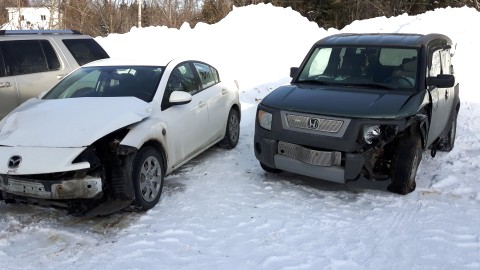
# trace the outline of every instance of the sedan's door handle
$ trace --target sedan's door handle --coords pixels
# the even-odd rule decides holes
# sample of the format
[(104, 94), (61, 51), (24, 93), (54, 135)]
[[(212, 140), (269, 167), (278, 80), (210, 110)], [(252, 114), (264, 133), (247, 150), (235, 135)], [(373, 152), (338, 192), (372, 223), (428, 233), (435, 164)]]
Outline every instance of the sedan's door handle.
[(446, 89), (445, 94), (445, 99), (448, 99), (449, 95), (449, 91), (450, 90)]
[(59, 80), (63, 78), (66, 74), (60, 74), (55, 77)]
[(11, 83), (9, 82), (2, 82), (4, 83), (0, 83), (0, 88), (7, 88), (11, 86)]
[(227, 89), (223, 88), (221, 92), (223, 94), (221, 95), (225, 95), (228, 91)]
[(198, 105), (201, 109), (202, 108), (205, 106), (206, 106), (206, 102), (204, 101), (200, 101)]

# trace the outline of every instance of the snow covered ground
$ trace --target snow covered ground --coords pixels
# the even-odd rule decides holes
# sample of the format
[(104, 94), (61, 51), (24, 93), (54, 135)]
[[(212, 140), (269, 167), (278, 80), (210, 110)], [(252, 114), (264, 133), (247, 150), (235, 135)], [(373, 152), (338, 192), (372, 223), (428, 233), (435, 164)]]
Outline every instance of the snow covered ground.
[(460, 112), (455, 149), (449, 153), (438, 153), (434, 160), (425, 152), (417, 177), (417, 190), (405, 197), (385, 192), (386, 183), (373, 183), (363, 180), (342, 185), (290, 174), (271, 175), (263, 172), (253, 154), (254, 115), (257, 102), (276, 87), (289, 81), (288, 75), (290, 66), (298, 66), (311, 45), (320, 38), (341, 31), (333, 29), (321, 29), (292, 10), (262, 4), (234, 9), (228, 17), (214, 25), (199, 24), (193, 29), (186, 24), (179, 30), (162, 27), (133, 28), (130, 33), (97, 39), (113, 57), (126, 56), (130, 57), (195, 54), (218, 67), (223, 78), (234, 77), (240, 81), (242, 105), (241, 139), (237, 148), (229, 151), (213, 148), (190, 162), (165, 180), (165, 187), (160, 203), (147, 213), (118, 213), (106, 218), (82, 219), (66, 216), (65, 212), (33, 206), (0, 204), (0, 268), (5, 269), (480, 269), (480, 95), (480, 89), (476, 84), (480, 56), (478, 52), (480, 13), (470, 8), (442, 9), (416, 16), (403, 15), (393, 18), (381, 17), (352, 23), (340, 32), (413, 32), (420, 33), (439, 32), (449, 35), (457, 45), (454, 60), (457, 76), (460, 81), (462, 105)]

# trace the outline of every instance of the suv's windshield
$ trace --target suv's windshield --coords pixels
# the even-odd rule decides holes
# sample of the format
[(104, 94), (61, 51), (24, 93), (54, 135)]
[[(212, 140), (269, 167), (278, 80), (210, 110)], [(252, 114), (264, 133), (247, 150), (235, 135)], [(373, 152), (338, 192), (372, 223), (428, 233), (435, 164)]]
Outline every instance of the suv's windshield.
[(417, 56), (418, 52), (416, 49), (404, 48), (380, 47), (319, 47), (314, 50), (300, 74), (297, 82), (328, 84), (385, 89), (414, 89), (417, 83)]
[(143, 66), (120, 66), (116, 67), (108, 66), (97, 66), (93, 67), (83, 67), (77, 70), (68, 76), (48, 92), (43, 99), (57, 99), (87, 97), (124, 97), (129, 96), (138, 98), (148, 102), (152, 100), (155, 94), (164, 69), (163, 67)]

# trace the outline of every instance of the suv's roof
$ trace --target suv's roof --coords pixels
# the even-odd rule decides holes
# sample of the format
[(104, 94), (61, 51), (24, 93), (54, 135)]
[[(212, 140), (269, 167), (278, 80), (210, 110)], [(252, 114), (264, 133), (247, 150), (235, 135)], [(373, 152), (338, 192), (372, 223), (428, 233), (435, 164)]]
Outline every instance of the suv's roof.
[(446, 44), (452, 44), (451, 40), (447, 36), (440, 34), (429, 34), (425, 35), (419, 34), (384, 33), (355, 34), (351, 33), (346, 33), (344, 34), (338, 34), (326, 37), (318, 41), (315, 45), (366, 45), (364, 46), (373, 45), (398, 46), (404, 46), (421, 47), (422, 45), (426, 45), (435, 40), (442, 40), (446, 41)]
[(70, 34), (81, 35), (83, 34), (78, 31), (74, 30), (0, 30), (0, 36), (22, 35), (33, 35), (52, 34)]

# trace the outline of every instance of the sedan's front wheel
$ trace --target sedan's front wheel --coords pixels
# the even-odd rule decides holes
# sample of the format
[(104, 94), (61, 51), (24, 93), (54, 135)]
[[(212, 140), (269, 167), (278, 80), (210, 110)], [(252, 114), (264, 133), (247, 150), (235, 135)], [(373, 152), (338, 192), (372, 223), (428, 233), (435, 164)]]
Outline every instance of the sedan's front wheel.
[(142, 148), (138, 151), (133, 163), (133, 173), (132, 177), (135, 194), (135, 198), (132, 204), (134, 208), (143, 211), (153, 208), (158, 202), (160, 198), (163, 186), (164, 173), (163, 164), (163, 160), (162, 155), (153, 147), (147, 146)]

